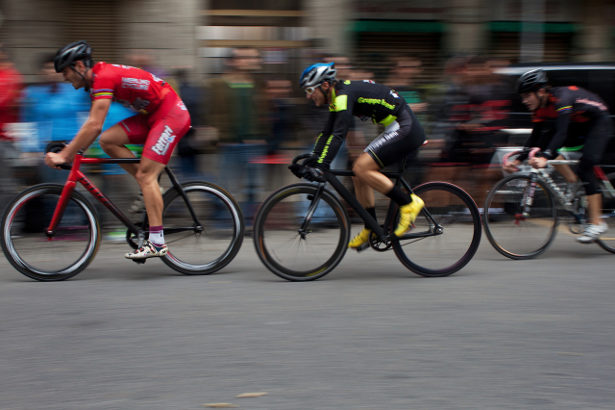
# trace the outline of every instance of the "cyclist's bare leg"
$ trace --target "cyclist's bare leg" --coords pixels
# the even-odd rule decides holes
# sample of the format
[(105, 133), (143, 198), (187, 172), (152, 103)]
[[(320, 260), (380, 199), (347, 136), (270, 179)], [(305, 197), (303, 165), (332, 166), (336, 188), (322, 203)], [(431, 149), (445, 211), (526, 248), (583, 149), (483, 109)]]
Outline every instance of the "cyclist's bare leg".
[[(125, 145), (130, 143), (130, 142), (124, 129), (119, 124), (115, 124), (100, 135), (99, 143), (104, 152), (108, 154), (110, 157), (117, 158), (134, 158), (134, 154)], [(134, 177), (136, 178), (138, 168), (138, 164), (120, 164), (120, 166)]]
[(370, 187), (383, 194), (390, 192), (394, 185), (390, 179), (379, 171), (380, 167), (368, 153), (362, 153), (357, 159), (353, 165), (353, 170), (355, 177), (361, 183)]
[(375, 199), (374, 190), (368, 185), (364, 183), (358, 177), (353, 177), (352, 180), (355, 191), (355, 195), (359, 203), (365, 208), (375, 207)]
[(394, 233), (398, 237), (408, 230), (420, 211), (423, 207), (423, 200), (414, 194), (408, 195), (398, 188), (394, 184), (390, 179), (379, 171), (380, 168), (374, 159), (367, 153), (363, 153), (355, 162), (353, 166), (353, 171), (359, 180), (395, 201), (400, 207), (400, 216), (399, 221)]
[(140, 187), (143, 194), (143, 198), (145, 205), (150, 226), (162, 226), (162, 221), (163, 200), (158, 180), (159, 174), (164, 170), (165, 165), (145, 157), (141, 157), (135, 177)]
[[(553, 165), (557, 172), (558, 172), (563, 176), (566, 181), (571, 183), (576, 182), (577, 182), (578, 178), (576, 174), (571, 168), (569, 165), (561, 165), (557, 164), (559, 165)], [(560, 155), (555, 159), (559, 160), (563, 160), (567, 158)]]

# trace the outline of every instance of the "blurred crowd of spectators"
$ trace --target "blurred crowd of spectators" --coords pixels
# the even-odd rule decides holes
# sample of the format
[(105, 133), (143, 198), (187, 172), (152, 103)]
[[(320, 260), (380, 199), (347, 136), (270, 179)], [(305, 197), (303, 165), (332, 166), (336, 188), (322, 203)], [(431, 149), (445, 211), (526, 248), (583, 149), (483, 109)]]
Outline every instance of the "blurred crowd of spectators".
[[(226, 59), (224, 72), (200, 83), (190, 81), (190, 69), (180, 67), (169, 73), (156, 66), (146, 53), (134, 53), (126, 58), (126, 63), (143, 68), (168, 81), (179, 93), (191, 114), (193, 129), (178, 143), (173, 164), (185, 178), (203, 178), (214, 181), (229, 190), (240, 202), (248, 220), (263, 197), (282, 184), (289, 174), (285, 166), (295, 154), (309, 151), (326, 118), (327, 111), (310, 106), (294, 82), (282, 76), (263, 76), (260, 50), (252, 48), (236, 48)], [(473, 186), (491, 182), (488, 166), (496, 147), (507, 143), (506, 134), (501, 131), (506, 122), (512, 91), (502, 84), (492, 70), (503, 63), (477, 56), (452, 58), (446, 63), (439, 84), (420, 84), (422, 60), (411, 56), (401, 56), (391, 59), (388, 73), (378, 78), (373, 73), (358, 69), (346, 56), (324, 55), (318, 59), (335, 62), (340, 79), (377, 81), (394, 88), (411, 106), (427, 131), (429, 142), (420, 152), (410, 171), (419, 179), (441, 179), (459, 183), (472, 192)], [(0, 46), (0, 196), (3, 200), (20, 186), (46, 181), (62, 181), (66, 174), (42, 166), (42, 153), (48, 141), (71, 140), (87, 115), (90, 97), (81, 90), (75, 90), (53, 70), (53, 55), (40, 56), (37, 82), (26, 84), (5, 51)], [(380, 131), (375, 124), (357, 121), (334, 163), (333, 168), (345, 168)], [(103, 177), (103, 188), (136, 195), (136, 186), (122, 191), (122, 185), (131, 183), (120, 177), (119, 167), (110, 166), (96, 171)], [(114, 104), (104, 127), (109, 126), (132, 114), (119, 104)], [(88, 154), (101, 156), (101, 151), (95, 144)], [(487, 188), (478, 187), (479, 194)]]

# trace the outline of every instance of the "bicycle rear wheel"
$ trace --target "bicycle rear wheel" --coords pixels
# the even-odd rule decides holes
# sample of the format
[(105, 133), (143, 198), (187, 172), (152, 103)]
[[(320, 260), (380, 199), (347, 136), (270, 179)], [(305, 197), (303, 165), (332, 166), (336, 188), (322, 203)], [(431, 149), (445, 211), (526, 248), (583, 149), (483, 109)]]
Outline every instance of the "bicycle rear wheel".
[(350, 233), (349, 220), (345, 210), (337, 198), (326, 190), (322, 190), (320, 197), (316, 197), (320, 187), (310, 184), (295, 184), (283, 188), (272, 194), (261, 206), (255, 218), (254, 227), (254, 242), (257, 254), (266, 267), (275, 274), (289, 281), (309, 281), (321, 278), (335, 268), (345, 255)]
[(40, 184), (25, 190), (9, 203), (3, 214), (0, 237), (2, 249), (8, 261), (21, 273), (33, 279), (41, 281), (60, 281), (74, 276), (87, 267), (96, 254), (101, 238), (99, 223), (93, 208), (79, 192), (74, 191), (71, 196), (53, 236), (48, 237), (46, 231), (64, 186), (55, 184)]
[(452, 184), (444, 182), (429, 182), (416, 187), (413, 192), (426, 202), (424, 207), (417, 217), (410, 231), (398, 239), (393, 239), (392, 243), (395, 254), (405, 267), (422, 276), (429, 277), (439, 277), (451, 275), (467, 265), (476, 252), (480, 244), (481, 232), (480, 214), (476, 205), (471, 197), (460, 188)]
[[(596, 241), (598, 245), (607, 251), (615, 254), (615, 195), (611, 195), (607, 193), (603, 193), (602, 203), (603, 201), (602, 212), (602, 221), (608, 225), (608, 231), (600, 237), (600, 239)], [(611, 186), (615, 186), (615, 173), (609, 173), (607, 177), (611, 184)]]
[(229, 264), (239, 251), (243, 240), (244, 230), (243, 216), (239, 207), (233, 197), (223, 189), (213, 184), (205, 182), (189, 182), (182, 185), (194, 212), (196, 220), (192, 215), (183, 197), (180, 192), (172, 188), (164, 194), (164, 208), (163, 215), (165, 239), (169, 248), (168, 254), (162, 258), (163, 262), (174, 269), (186, 275), (210, 274), (219, 270)]
[[(535, 181), (533, 186), (529, 175), (511, 175), (497, 182), (489, 193), (485, 202), (483, 219), (487, 238), (494, 248), (503, 255), (512, 259), (519, 260), (533, 258), (543, 253), (550, 245), (556, 236), (559, 219), (555, 200), (551, 192), (541, 181)], [(533, 191), (533, 201), (528, 213), (524, 214), (523, 209), (524, 198)]]

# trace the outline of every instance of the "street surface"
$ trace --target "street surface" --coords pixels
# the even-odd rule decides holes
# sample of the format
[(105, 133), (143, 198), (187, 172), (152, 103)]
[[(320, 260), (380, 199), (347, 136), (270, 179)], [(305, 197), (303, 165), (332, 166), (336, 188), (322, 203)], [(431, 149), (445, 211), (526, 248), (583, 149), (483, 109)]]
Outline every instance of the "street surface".
[[(615, 256), (594, 245), (579, 245), (562, 232), (550, 249), (536, 261), (511, 261), (496, 253), (484, 237), (478, 254), (465, 269), (448, 278), (422, 278), (403, 268), (391, 252), (350, 252), (333, 273), (313, 283), (289, 283), (268, 272), (257, 257), (250, 237), (246, 237), (238, 257), (220, 273), (208, 276), (182, 276), (155, 259), (141, 266), (123, 259), (126, 247), (105, 241), (91, 267), (66, 282), (38, 283), (16, 272), (2, 256), (0, 260), (0, 370), (0, 410), (77, 409), (201, 409), (221, 403), (243, 409), (533, 409), (614, 409), (615, 401)], [(246, 398), (236, 397), (245, 393), (265, 393)]]

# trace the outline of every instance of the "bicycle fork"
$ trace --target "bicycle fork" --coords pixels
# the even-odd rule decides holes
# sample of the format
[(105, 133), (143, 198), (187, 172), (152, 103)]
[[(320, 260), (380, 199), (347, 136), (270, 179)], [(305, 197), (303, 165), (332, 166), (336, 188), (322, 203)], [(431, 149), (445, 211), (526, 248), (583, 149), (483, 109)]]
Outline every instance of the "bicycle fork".
[(312, 195), (307, 195), (310, 202), (307, 212), (301, 225), (298, 231), (301, 239), (306, 239), (308, 233), (310, 233), (309, 226), (320, 201), (323, 191), (324, 191), (325, 183), (319, 183), (317, 191)]
[(57, 204), (54, 210), (50, 223), (45, 232), (48, 240), (51, 240), (55, 234), (55, 230), (60, 222), (72, 193), (76, 186), (76, 182), (71, 180), (72, 181), (68, 181), (63, 189)]
[(530, 211), (534, 201), (534, 197), (537, 183), (536, 182), (536, 175), (532, 174), (529, 185), (526, 186), (523, 190), (523, 194), (521, 202), (521, 213), (515, 215), (515, 224), (517, 224), (522, 220), (530, 216)]

